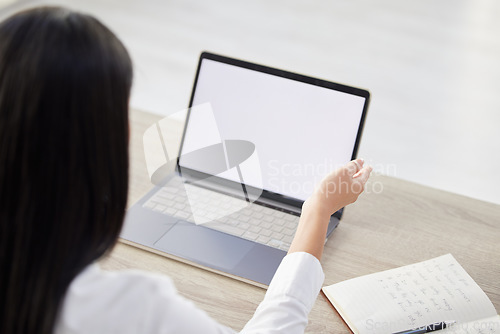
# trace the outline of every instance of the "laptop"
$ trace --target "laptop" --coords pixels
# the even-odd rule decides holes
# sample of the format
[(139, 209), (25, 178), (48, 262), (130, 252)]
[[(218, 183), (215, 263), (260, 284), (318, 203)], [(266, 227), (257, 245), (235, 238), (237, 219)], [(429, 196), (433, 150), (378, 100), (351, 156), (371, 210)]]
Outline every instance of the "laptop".
[[(144, 147), (148, 171), (154, 188), (128, 210), (121, 236), (124, 242), (206, 269), (260, 286), (268, 285), (291, 243), (298, 223), (302, 205), (319, 181), (332, 170), (355, 158), (360, 141), (370, 97), (369, 91), (210, 53), (204, 52), (200, 57), (180, 145), (173, 150), (168, 138), (172, 131), (168, 126), (168, 117), (151, 126), (144, 134)], [(332, 233), (342, 217), (342, 209), (331, 216), (327, 237)]]

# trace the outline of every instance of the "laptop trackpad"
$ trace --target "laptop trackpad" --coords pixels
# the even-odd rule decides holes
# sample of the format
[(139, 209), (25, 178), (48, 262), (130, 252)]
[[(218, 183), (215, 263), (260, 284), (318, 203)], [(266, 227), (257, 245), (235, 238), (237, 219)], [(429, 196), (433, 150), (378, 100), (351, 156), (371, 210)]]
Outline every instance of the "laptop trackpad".
[(170, 254), (181, 257), (199, 264), (223, 271), (233, 269), (254, 246), (254, 243), (231, 235), (187, 222), (179, 221), (153, 245), (156, 248)]

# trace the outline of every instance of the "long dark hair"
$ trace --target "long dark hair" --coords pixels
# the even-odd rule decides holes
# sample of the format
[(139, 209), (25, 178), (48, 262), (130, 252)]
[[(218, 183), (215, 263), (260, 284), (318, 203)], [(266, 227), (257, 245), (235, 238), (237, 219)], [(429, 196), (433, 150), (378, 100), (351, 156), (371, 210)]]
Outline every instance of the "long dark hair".
[(114, 34), (93, 17), (56, 7), (45, 7), (28, 10), (12, 16), (0, 24), (0, 306), (0, 333), (52, 333), (68, 285), (82, 269), (109, 251), (117, 240), (125, 214), (128, 180), (128, 102), (132, 78), (132, 65), (127, 51)]

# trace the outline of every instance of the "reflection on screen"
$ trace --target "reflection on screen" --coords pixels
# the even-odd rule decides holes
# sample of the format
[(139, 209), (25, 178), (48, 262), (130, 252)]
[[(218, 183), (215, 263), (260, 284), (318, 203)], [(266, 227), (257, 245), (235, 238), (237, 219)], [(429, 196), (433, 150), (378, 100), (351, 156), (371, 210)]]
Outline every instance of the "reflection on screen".
[[(225, 159), (227, 168), (216, 173), (220, 177), (302, 200), (309, 196), (317, 183), (330, 171), (351, 159), (366, 98), (350, 94), (203, 58), (198, 78), (192, 107), (186, 130), (179, 166), (211, 174), (214, 166), (220, 163), (213, 159)], [(251, 143), (256, 149), (248, 155), (241, 153), (234, 159), (235, 147), (228, 147), (236, 142)], [(224, 154), (188, 154), (197, 151), (207, 152), (207, 146), (214, 150), (219, 146)]]

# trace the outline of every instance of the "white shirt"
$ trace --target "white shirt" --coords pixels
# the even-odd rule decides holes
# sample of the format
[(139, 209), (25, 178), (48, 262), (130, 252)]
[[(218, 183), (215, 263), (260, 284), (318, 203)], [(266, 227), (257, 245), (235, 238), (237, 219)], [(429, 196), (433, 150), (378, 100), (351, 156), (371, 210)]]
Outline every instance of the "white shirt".
[[(168, 277), (139, 271), (107, 272), (101, 270), (97, 264), (92, 264), (76, 277), (68, 288), (55, 329), (56, 334), (104, 333), (135, 334), (170, 333), (180, 334), (185, 333), (235, 333), (235, 331), (218, 323), (188, 300), (178, 294), (172, 282)], [(309, 253), (290, 253), (282, 261), (269, 287), (264, 299), (251, 319), (240, 333), (303, 333), (307, 323), (307, 318), (325, 278), (319, 261)]]

